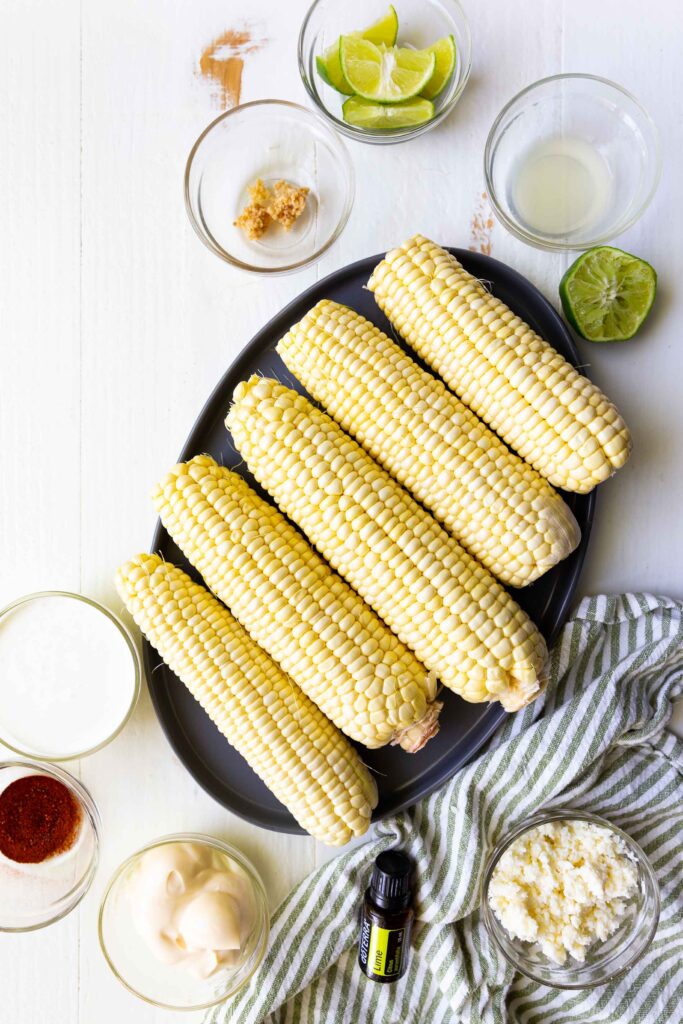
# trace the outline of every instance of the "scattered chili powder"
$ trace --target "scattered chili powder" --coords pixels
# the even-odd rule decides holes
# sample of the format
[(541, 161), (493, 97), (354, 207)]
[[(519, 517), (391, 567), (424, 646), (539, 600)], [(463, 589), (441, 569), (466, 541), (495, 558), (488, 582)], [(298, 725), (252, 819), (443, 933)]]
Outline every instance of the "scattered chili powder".
[(245, 56), (256, 52), (266, 44), (266, 39), (252, 37), (257, 30), (253, 25), (245, 25), (237, 29), (229, 29), (212, 41), (200, 56), (199, 63), (199, 73), (204, 80), (213, 84), (215, 94), (221, 109), (228, 109), (238, 106), (240, 102), (243, 69)]
[(493, 212), (487, 192), (483, 191), (479, 196), (471, 224), (470, 251), (480, 252), (490, 256), (492, 249), (491, 237), (494, 226)]
[(39, 863), (72, 847), (78, 833), (82, 817), (81, 807), (72, 792), (60, 781), (43, 775), (28, 775), (11, 783), (0, 793), (0, 852), (13, 861), (21, 863)]

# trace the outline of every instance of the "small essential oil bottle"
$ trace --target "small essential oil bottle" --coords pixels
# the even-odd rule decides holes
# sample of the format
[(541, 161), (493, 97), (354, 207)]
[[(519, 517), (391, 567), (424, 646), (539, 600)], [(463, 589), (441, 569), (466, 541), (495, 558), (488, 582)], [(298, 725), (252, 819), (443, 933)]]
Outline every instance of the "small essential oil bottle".
[(371, 878), (370, 885), (366, 891), (360, 917), (361, 929), (359, 948), (359, 963), (366, 976), (375, 982), (388, 983), (396, 981), (404, 974), (408, 964), (410, 936), (414, 915), (412, 907), (412, 864), (409, 858), (398, 849), (384, 851), (376, 859)]

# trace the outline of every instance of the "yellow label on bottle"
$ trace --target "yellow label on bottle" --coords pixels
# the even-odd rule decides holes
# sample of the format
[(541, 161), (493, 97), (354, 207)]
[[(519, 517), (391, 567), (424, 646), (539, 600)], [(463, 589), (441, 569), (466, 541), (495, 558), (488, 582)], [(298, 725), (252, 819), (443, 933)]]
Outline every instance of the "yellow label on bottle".
[(405, 929), (385, 929), (372, 925), (367, 960), (369, 970), (375, 975), (389, 977), (399, 974), (401, 970)]

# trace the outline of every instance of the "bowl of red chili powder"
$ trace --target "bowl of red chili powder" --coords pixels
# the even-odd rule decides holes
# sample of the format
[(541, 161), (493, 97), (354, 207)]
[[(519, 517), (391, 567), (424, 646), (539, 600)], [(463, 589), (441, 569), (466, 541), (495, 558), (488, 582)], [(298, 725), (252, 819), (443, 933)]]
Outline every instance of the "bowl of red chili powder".
[(38, 762), (13, 762), (0, 762), (0, 931), (25, 931), (43, 927), (63, 917), (77, 905), (90, 887), (98, 861), (100, 823), (98, 811), (89, 793), (79, 781), (63, 769)]

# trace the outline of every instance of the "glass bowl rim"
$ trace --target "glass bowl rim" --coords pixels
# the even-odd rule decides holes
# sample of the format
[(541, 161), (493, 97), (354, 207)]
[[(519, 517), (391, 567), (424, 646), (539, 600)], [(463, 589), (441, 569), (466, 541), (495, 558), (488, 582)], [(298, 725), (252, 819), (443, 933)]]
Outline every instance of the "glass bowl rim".
[[(260, 965), (266, 953), (270, 934), (270, 915), (266, 890), (260, 874), (246, 855), (231, 844), (204, 833), (188, 832), (166, 834), (151, 840), (139, 847), (117, 866), (110, 877), (100, 901), (97, 926), (100, 949), (114, 977), (132, 994), (149, 1005), (178, 1012), (186, 1012), (204, 1010), (221, 1004), (245, 987)], [(245, 870), (257, 893), (263, 917), (259, 941), (254, 951), (252, 968), (235, 990), (205, 1002), (190, 1006), (180, 1006), (169, 1004), (142, 993), (126, 980), (110, 957), (104, 935), (104, 914), (113, 889), (124, 873), (139, 856), (147, 851), (174, 842), (196, 842), (216, 849), (233, 859)]]
[[(529, 979), (552, 988), (563, 990), (589, 989), (610, 983), (624, 975), (650, 946), (658, 927), (661, 905), (659, 884), (650, 861), (642, 848), (632, 837), (606, 818), (590, 812), (568, 806), (554, 805), (539, 810), (516, 825), (499, 840), (488, 854), (484, 867), (481, 889), (481, 900), (482, 914), (487, 931), (497, 949), (514, 968)], [(539, 825), (558, 820), (586, 821), (602, 826), (621, 838), (634, 853), (641, 868), (650, 882), (654, 899), (653, 919), (646, 937), (644, 946), (633, 953), (622, 967), (599, 981), (560, 979), (551, 981), (537, 973), (520, 958), (513, 957), (503, 945), (497, 933), (503, 926), (498, 922), (488, 901), (488, 890), (492, 875), (502, 855), (522, 834)]]
[(453, 94), (431, 119), (419, 125), (408, 128), (398, 128), (385, 131), (357, 128), (336, 117), (320, 100), (316, 91), (311, 87), (306, 67), (306, 50), (304, 42), (309, 23), (316, 9), (324, 0), (313, 0), (304, 17), (299, 33), (297, 47), (297, 58), (299, 71), (302, 83), (317, 113), (332, 124), (338, 132), (353, 140), (365, 143), (394, 144), (407, 141), (424, 133), (439, 124), (452, 110), (460, 98), (469, 80), (472, 67), (472, 35), (469, 20), (460, 0), (441, 0), (442, 5), (456, 8), (462, 20), (463, 33), (466, 43), (466, 60), (463, 73)]
[[(240, 104), (221, 113), (206, 126), (192, 145), (186, 161), (183, 179), (183, 192), (185, 209), (194, 231), (207, 248), (225, 262), (241, 270), (254, 274), (283, 275), (297, 271), (317, 261), (338, 239), (346, 226), (352, 209), (355, 196), (355, 173), (353, 163), (346, 147), (343, 142), (319, 113), (292, 101), (272, 98), (266, 98)], [(343, 207), (333, 232), (321, 246), (305, 258), (286, 265), (271, 267), (259, 267), (246, 262), (231, 254), (206, 234), (196, 219), (192, 206), (190, 179), (195, 159), (203, 142), (216, 127), (233, 115), (263, 106), (270, 107), (285, 107), (294, 111), (298, 117), (316, 123), (331, 141), (334, 152), (344, 166), (346, 185)]]
[[(522, 89), (507, 101), (494, 120), (488, 133), (484, 149), (483, 166), (486, 189), (497, 217), (513, 236), (542, 250), (560, 252), (582, 251), (606, 244), (628, 230), (640, 219), (652, 200), (660, 182), (662, 171), (661, 137), (657, 125), (643, 104), (629, 90), (612, 80), (602, 76), (579, 72), (563, 72), (536, 80)], [(638, 109), (652, 133), (655, 145), (653, 178), (649, 191), (628, 219), (618, 225), (617, 229), (592, 239), (578, 242), (553, 241), (545, 236), (527, 230), (517, 221), (512, 219), (501, 207), (493, 181), (492, 171), (494, 162), (493, 144), (501, 124), (509, 111), (518, 101), (537, 89), (550, 83), (567, 80), (580, 80), (599, 83), (613, 89)]]
[(54, 905), (58, 908), (54, 914), (45, 920), (33, 924), (13, 926), (0, 925), (0, 934), (24, 933), (41, 929), (61, 920), (77, 907), (91, 887), (99, 862), (101, 827), (101, 819), (96, 803), (84, 783), (59, 765), (33, 759), (20, 761), (12, 760), (0, 760), (0, 773), (6, 768), (23, 768), (35, 770), (35, 774), (44, 774), (55, 779), (74, 791), (87, 814), (93, 831), (93, 853), (81, 876), (68, 891), (58, 898)]
[(131, 654), (134, 670), (134, 685), (130, 703), (125, 715), (115, 730), (97, 744), (76, 752), (58, 755), (45, 751), (25, 750), (5, 738), (0, 724), (0, 742), (13, 752), (29, 759), (36, 758), (55, 764), (76, 760), (92, 755), (105, 747), (119, 735), (129, 721), (135, 709), (141, 692), (143, 673), (142, 664), (139, 652), (130, 632), (114, 612), (96, 600), (76, 592), (56, 589), (31, 592), (15, 599), (0, 609), (0, 624), (5, 616), (22, 605), (35, 600), (56, 597), (64, 597), (83, 602), (105, 615), (119, 631)]

